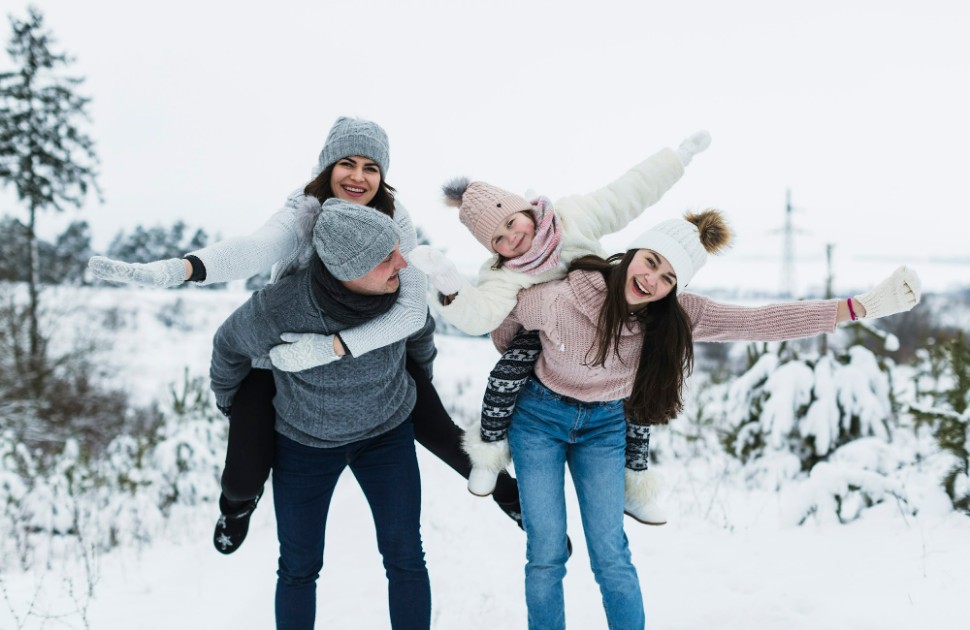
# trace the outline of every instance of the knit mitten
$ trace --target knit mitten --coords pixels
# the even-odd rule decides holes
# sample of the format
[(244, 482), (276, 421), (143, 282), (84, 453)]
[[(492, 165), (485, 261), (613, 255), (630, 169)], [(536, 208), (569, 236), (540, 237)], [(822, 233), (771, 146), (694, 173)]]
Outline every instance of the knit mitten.
[(641, 470), (637, 471), (626, 468), (625, 473), (625, 502), (624, 509), (625, 513), (641, 523), (652, 525), (664, 525), (667, 521), (665, 511), (658, 505), (657, 500), (662, 484), (662, 477), (650, 470)]
[(701, 130), (694, 133), (682, 141), (675, 151), (683, 166), (686, 167), (695, 155), (707, 149), (711, 142), (710, 134), (705, 130)]
[(455, 265), (440, 251), (424, 244), (414, 248), (408, 256), (408, 262), (426, 274), (436, 290), (445, 296), (455, 294), (468, 282), (460, 273)]
[(891, 275), (870, 291), (853, 298), (862, 304), (866, 311), (864, 319), (871, 319), (883, 317), (912, 309), (920, 301), (921, 293), (921, 283), (916, 272), (903, 265), (894, 271)]
[(89, 260), (88, 269), (97, 277), (104, 280), (149, 286), (159, 288), (166, 288), (181, 285), (185, 280), (185, 267), (182, 259), (174, 258), (142, 264), (138, 263), (127, 263), (100, 256), (94, 256)]
[(494, 490), (499, 473), (506, 469), (511, 462), (511, 458), (508, 440), (504, 439), (492, 442), (486, 442), (481, 439), (481, 427), (477, 424), (465, 431), (462, 442), (463, 448), (468, 455), (472, 465), (472, 469), (468, 479), (468, 488), (471, 493), (483, 497), (491, 494)]
[(283, 333), (279, 336), (286, 343), (275, 346), (269, 352), (270, 359), (274, 367), (285, 372), (297, 372), (328, 364), (341, 358), (334, 350), (333, 344), (334, 340), (333, 335), (329, 335), (309, 333)]

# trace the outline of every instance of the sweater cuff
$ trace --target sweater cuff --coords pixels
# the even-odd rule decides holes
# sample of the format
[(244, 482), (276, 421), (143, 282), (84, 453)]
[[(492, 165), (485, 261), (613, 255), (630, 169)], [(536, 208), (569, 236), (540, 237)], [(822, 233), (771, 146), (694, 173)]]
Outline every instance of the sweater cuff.
[(206, 278), (206, 270), (204, 265), (200, 259), (193, 255), (190, 254), (183, 257), (184, 259), (189, 261), (192, 267), (192, 271), (188, 281), (195, 282), (204, 282)]

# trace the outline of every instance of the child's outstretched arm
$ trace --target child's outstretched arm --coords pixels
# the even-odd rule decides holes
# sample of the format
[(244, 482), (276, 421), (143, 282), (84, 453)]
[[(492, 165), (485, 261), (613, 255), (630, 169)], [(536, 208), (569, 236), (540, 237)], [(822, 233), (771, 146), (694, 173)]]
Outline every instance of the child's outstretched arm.
[(683, 141), (676, 151), (669, 148), (663, 149), (632, 168), (612, 183), (590, 194), (569, 196), (558, 200), (554, 206), (571, 238), (587, 239), (593, 244), (603, 236), (618, 231), (635, 219), (647, 208), (658, 202), (662, 197), (683, 175), (685, 166), (689, 163), (695, 154), (706, 149), (710, 143), (710, 135), (705, 131), (698, 131)]
[(434, 300), (434, 308), (450, 323), (469, 335), (483, 335), (491, 332), (502, 323), (515, 307), (519, 290), (552, 278), (542, 275), (536, 276), (491, 268), (491, 259), (480, 268), (478, 286), (471, 285), (458, 271), (454, 264), (439, 251), (427, 246), (417, 246), (409, 258), (409, 263), (427, 274), (439, 297)]

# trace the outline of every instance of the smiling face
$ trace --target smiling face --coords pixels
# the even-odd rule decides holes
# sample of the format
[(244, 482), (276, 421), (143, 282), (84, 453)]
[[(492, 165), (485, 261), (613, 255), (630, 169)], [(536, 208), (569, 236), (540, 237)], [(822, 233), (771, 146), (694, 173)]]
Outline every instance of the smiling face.
[(491, 244), (493, 250), (500, 255), (508, 259), (516, 258), (530, 250), (535, 233), (535, 221), (528, 212), (522, 211), (506, 216), (492, 235)]
[(342, 200), (357, 204), (366, 205), (372, 201), (378, 192), (381, 181), (380, 169), (376, 162), (363, 156), (348, 156), (339, 160), (334, 164), (330, 180), (331, 188), (334, 196)]
[(362, 277), (352, 280), (342, 282), (348, 289), (356, 293), (367, 295), (381, 295), (395, 292), (400, 286), (399, 272), (408, 266), (400, 251), (398, 242), (388, 255), (375, 267)]
[(677, 278), (672, 267), (665, 257), (652, 250), (646, 249), (639, 249), (636, 253), (627, 270), (625, 289), (625, 297), (628, 304), (632, 309), (665, 298), (677, 284)]

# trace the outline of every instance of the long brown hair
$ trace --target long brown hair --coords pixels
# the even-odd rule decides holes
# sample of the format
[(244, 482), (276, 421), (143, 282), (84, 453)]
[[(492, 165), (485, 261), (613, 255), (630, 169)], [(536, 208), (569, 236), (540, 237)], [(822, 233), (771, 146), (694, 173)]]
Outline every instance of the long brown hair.
[[(685, 380), (692, 372), (694, 361), (692, 330), (689, 318), (679, 303), (675, 286), (667, 296), (640, 309), (635, 313), (635, 320), (642, 333), (642, 344), (631, 394), (625, 402), (625, 410), (628, 420), (635, 424), (666, 424), (680, 413), (683, 407), (682, 393)], [(569, 272), (576, 270), (596, 271), (602, 274), (607, 284), (606, 298), (598, 320), (596, 338), (587, 355), (593, 354), (591, 366), (603, 365), (611, 354), (620, 360), (619, 345), (623, 327), (630, 325), (631, 312), (625, 296), (627, 270), (638, 250), (633, 249), (605, 259), (591, 255), (576, 259), (569, 265)]]
[[(322, 203), (335, 196), (331, 186), (332, 173), (336, 164), (335, 162), (323, 170), (304, 188), (304, 195), (316, 197)], [(382, 172), (377, 194), (367, 205), (394, 219), (394, 194), (396, 190), (385, 182)]]

